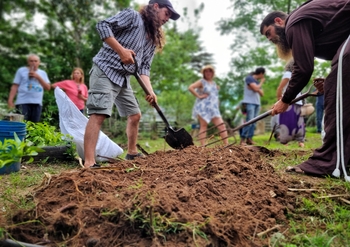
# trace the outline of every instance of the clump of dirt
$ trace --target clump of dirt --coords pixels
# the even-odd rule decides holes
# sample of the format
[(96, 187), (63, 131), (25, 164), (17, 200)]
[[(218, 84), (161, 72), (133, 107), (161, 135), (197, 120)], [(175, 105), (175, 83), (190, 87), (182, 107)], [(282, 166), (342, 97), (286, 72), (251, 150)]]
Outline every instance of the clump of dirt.
[(91, 247), (126, 246), (263, 246), (268, 244), (267, 236), (259, 237), (259, 233), (280, 225), (279, 231), (284, 231), (287, 226), (286, 211), (294, 209), (294, 198), (287, 194), (288, 189), (286, 183), (262, 157), (273, 156), (274, 152), (256, 147), (233, 146), (223, 149), (197, 147), (193, 146), (182, 150), (158, 151), (143, 158), (139, 158), (133, 161), (122, 161), (111, 164), (109, 168), (93, 169), (80, 169), (64, 172), (47, 180), (35, 191), (34, 198), (36, 205), (34, 210), (18, 213), (13, 219), (14, 223), (25, 223), (7, 229), (14, 238), (24, 242), (40, 244), (47, 246), (86, 246)]

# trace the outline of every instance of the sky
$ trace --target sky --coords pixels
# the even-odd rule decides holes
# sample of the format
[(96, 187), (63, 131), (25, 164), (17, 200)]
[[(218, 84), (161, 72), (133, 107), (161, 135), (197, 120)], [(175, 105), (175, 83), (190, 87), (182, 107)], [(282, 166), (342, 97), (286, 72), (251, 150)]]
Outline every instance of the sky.
[[(220, 36), (220, 32), (216, 30), (217, 25), (215, 23), (224, 18), (232, 18), (232, 8), (228, 7), (233, 4), (228, 0), (171, 0), (171, 2), (175, 10), (181, 15), (183, 14), (183, 10), (186, 6), (188, 9), (188, 16), (194, 21), (194, 15), (193, 13), (194, 9), (198, 8), (203, 1), (204, 5), (204, 9), (201, 14), (197, 25), (202, 28), (200, 35), (200, 40), (208, 53), (212, 53), (215, 62), (216, 76), (226, 75), (229, 71), (229, 65), (231, 58), (231, 52), (229, 47), (232, 43), (232, 36), (224, 35), (226, 36)], [(187, 30), (186, 23), (182, 22), (181, 17), (177, 21), (180, 29)], [(148, 0), (135, 0), (141, 4), (148, 4)], [(220, 1), (220, 4), (217, 2)]]

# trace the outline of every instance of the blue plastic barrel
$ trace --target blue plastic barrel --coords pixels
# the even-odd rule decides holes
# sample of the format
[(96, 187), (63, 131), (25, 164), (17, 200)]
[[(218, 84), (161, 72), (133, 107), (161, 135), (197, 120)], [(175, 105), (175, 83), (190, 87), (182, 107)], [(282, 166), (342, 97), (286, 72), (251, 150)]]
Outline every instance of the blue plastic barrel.
[[(0, 140), (3, 144), (5, 139), (14, 139), (14, 133), (16, 133), (19, 138), (19, 139), (23, 141), (26, 135), (26, 124), (22, 122), (8, 121), (0, 121)], [(19, 161), (20, 162), (15, 162), (9, 165), (3, 166), (5, 167), (0, 168), (0, 175), (4, 174), (8, 174), (10, 173), (19, 171), (21, 166), (21, 162)]]

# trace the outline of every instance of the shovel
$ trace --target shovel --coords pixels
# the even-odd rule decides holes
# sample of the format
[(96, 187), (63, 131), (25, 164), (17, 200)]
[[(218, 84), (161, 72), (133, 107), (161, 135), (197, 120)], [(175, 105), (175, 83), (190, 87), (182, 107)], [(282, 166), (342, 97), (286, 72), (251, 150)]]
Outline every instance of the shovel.
[[(166, 126), (166, 134), (164, 138), (169, 145), (171, 147), (175, 149), (182, 149), (188, 147), (186, 146), (194, 145), (193, 140), (191, 136), (185, 129), (181, 128), (177, 130), (173, 129), (164, 115), (160, 108), (156, 102), (153, 102), (152, 105), (155, 108), (162, 119)], [(125, 67), (123, 63), (122, 64), (123, 69), (127, 71), (129, 73), (135, 76), (139, 84), (147, 95), (150, 95), (150, 93), (138, 72), (138, 63), (135, 57), (136, 56), (133, 56), (134, 60), (134, 70), (130, 70)]]
[[(310, 94), (310, 91), (313, 86), (312, 84), (307, 91), (305, 93), (291, 101), (290, 104), (291, 105), (309, 96), (319, 96), (318, 93), (324, 94), (323, 93), (323, 80), (321, 83), (321, 79), (318, 79), (318, 82), (315, 78), (314, 86), (318, 89)], [(231, 129), (231, 131), (232, 133), (245, 127), (271, 115), (272, 111), (272, 109), (254, 118), (235, 128)], [(211, 145), (220, 141), (222, 141), (222, 139), (220, 139), (207, 144), (205, 146)], [(228, 147), (232, 145), (233, 144), (230, 144), (226, 146), (224, 147)], [(231, 136), (227, 136), (225, 139), (229, 138)], [(321, 86), (319, 85), (322, 84)]]

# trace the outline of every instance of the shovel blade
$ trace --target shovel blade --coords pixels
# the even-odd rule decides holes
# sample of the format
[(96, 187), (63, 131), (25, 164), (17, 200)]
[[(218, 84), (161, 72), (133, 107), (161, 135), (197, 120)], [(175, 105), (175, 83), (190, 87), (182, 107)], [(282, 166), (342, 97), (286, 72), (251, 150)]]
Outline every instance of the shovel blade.
[(185, 129), (181, 128), (177, 130), (173, 130), (172, 128), (167, 128), (167, 132), (165, 136), (165, 139), (166, 141), (169, 145), (170, 146), (175, 149), (182, 149), (187, 147), (191, 145), (194, 145), (192, 137)]

